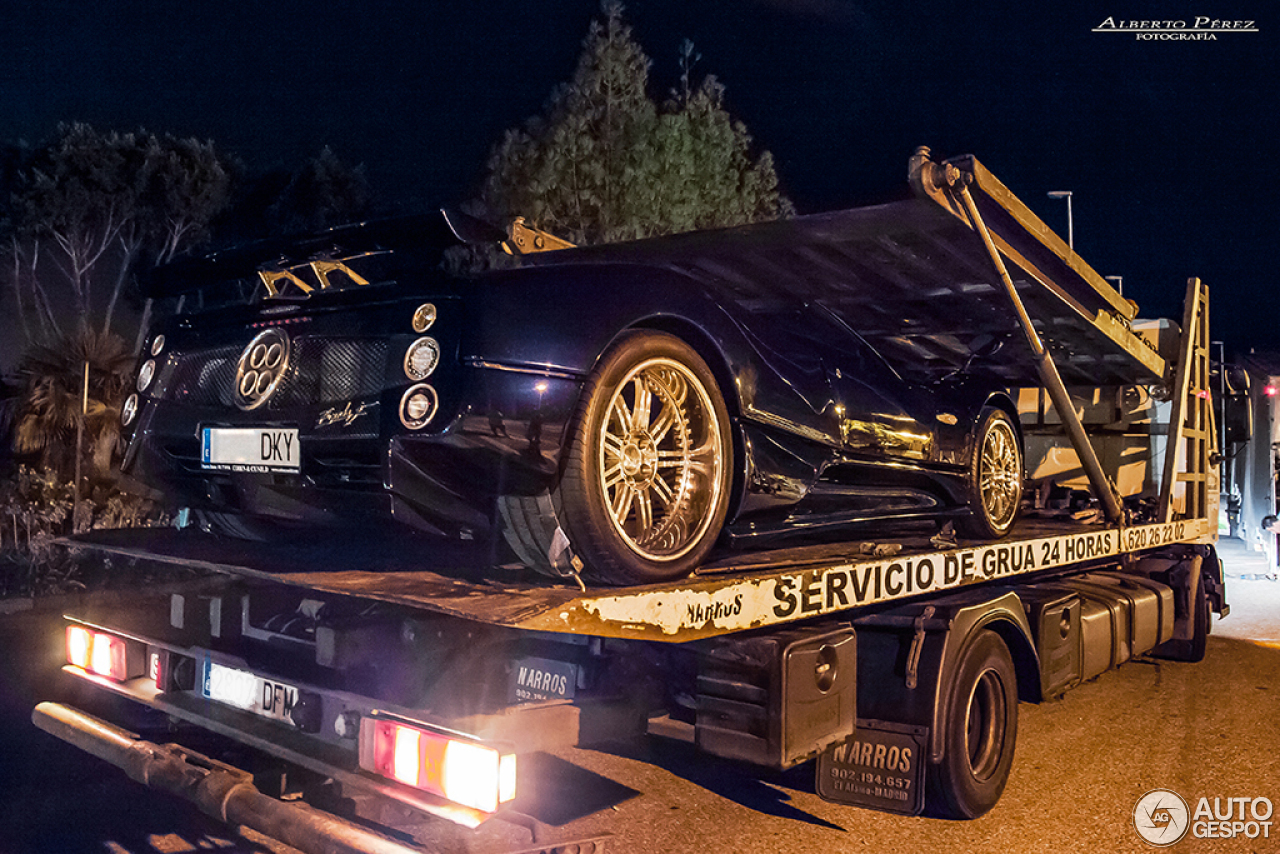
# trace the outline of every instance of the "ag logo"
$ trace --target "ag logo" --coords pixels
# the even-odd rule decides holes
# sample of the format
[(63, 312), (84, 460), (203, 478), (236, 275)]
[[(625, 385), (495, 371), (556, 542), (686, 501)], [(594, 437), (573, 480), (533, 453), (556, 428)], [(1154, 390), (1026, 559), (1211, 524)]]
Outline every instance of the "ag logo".
[(1144, 794), (1136, 804), (1133, 813), (1133, 821), (1136, 831), (1147, 842), (1160, 848), (1175, 844), (1185, 836), (1189, 827), (1189, 812), (1186, 802), (1177, 794), (1169, 790), (1157, 789)]

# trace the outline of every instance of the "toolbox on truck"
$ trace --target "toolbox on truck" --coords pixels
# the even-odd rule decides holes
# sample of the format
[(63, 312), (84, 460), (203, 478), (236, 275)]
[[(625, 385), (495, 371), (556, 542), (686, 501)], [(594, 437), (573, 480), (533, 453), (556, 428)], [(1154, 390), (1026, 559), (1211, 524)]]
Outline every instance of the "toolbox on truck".
[(767, 767), (788, 768), (808, 759), (853, 731), (856, 715), (856, 640), (853, 628), (845, 623), (824, 633), (801, 629), (780, 631), (761, 636), (710, 641), (698, 659), (695, 742), (703, 750), (714, 755), (753, 762)]
[[(1173, 613), (1172, 590), (1152, 581), (1143, 586), (1127, 576), (1105, 573), (1091, 573), (1069, 581), (1070, 586), (1087, 593), (1091, 592), (1121, 602), (1128, 614), (1127, 629), (1124, 639), (1129, 651), (1127, 658), (1150, 651), (1163, 640), (1172, 636), (1172, 617)], [(1164, 595), (1156, 591), (1153, 586), (1164, 587)]]
[(1109, 669), (1117, 667), (1131, 658), (1130, 634), (1131, 606), (1127, 599), (1117, 599), (1106, 590), (1086, 585), (1082, 587), (1067, 579), (1052, 586), (1065, 592), (1077, 595), (1081, 604), (1080, 619), (1081, 679), (1094, 678)]
[(1128, 632), (1129, 610), (1118, 601), (1103, 597), (1082, 593), (1081, 630), (1082, 665), (1082, 678), (1087, 679), (1094, 677), (1129, 660), (1130, 650), (1127, 640)]
[(1154, 648), (1172, 636), (1174, 627), (1174, 592), (1169, 586), (1153, 580), (1117, 572), (1094, 571), (1077, 577), (1030, 585), (1019, 591), (1036, 637), (1037, 648), (1041, 661), (1043, 689), (1047, 697), (1062, 692), (1080, 681), (1092, 678)]
[(1032, 630), (1040, 661), (1042, 692), (1047, 697), (1057, 696), (1082, 680), (1081, 610), (1081, 598), (1078, 593), (1053, 586), (1032, 585), (1023, 590), (1019, 590)]

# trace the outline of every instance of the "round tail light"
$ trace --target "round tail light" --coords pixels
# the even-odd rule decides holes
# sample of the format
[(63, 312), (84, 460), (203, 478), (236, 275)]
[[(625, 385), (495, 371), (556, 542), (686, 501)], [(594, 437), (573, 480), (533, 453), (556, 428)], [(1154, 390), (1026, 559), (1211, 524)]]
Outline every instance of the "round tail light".
[(400, 405), (400, 418), (405, 427), (412, 430), (417, 430), (426, 426), (433, 418), (438, 408), (438, 398), (436, 392), (429, 384), (418, 384), (409, 388), (403, 396)]

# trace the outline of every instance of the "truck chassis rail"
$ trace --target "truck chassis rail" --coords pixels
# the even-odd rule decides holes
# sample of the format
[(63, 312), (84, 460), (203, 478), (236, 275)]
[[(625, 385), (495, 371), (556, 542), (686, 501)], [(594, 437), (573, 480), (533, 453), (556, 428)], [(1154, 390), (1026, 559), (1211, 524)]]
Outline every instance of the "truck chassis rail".
[[(940, 548), (918, 533), (899, 540), (897, 548), (880, 557), (856, 543), (778, 549), (720, 558), (682, 581), (638, 587), (580, 591), (577, 587), (515, 576), (502, 580), (473, 578), (457, 564), (423, 569), (429, 555), (408, 557), (404, 544), (360, 540), (358, 552), (337, 542), (240, 543), (187, 529), (130, 529), (97, 531), (62, 541), (67, 545), (228, 575), (270, 581), (336, 595), (355, 596), (516, 629), (677, 643), (784, 624), (843, 611), (1067, 568), (1089, 560), (1115, 560), (1177, 543), (1207, 542), (1213, 533), (1208, 518), (1143, 525), (1101, 525), (1025, 520), (1004, 541)], [(327, 563), (342, 569), (316, 571)]]

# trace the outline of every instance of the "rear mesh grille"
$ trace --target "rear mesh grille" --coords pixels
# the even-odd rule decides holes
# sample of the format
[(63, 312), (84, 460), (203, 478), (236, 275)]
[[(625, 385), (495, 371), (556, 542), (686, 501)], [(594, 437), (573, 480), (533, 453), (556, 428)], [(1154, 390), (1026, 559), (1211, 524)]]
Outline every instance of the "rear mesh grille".
[(164, 399), (178, 400), (199, 406), (234, 406), (234, 388), (236, 365), (242, 348), (225, 347), (199, 353), (177, 354), (168, 361), (161, 372), (158, 384), (164, 391)]
[[(294, 339), (288, 374), (267, 405), (268, 410), (280, 411), (305, 405), (335, 403), (375, 394), (382, 390), (388, 346), (385, 340), (335, 339), (308, 336)], [(236, 368), (243, 347), (224, 347), (205, 351), (175, 354), (162, 369), (157, 383), (165, 399), (178, 400), (201, 406), (234, 406), (234, 387)]]
[(385, 340), (365, 341), (349, 339), (327, 339), (308, 337), (294, 340), (295, 350), (291, 357), (291, 369), (282, 386), (268, 403), (268, 409), (286, 409), (309, 403), (330, 403), (349, 400), (380, 391), (383, 384), (387, 347)]

